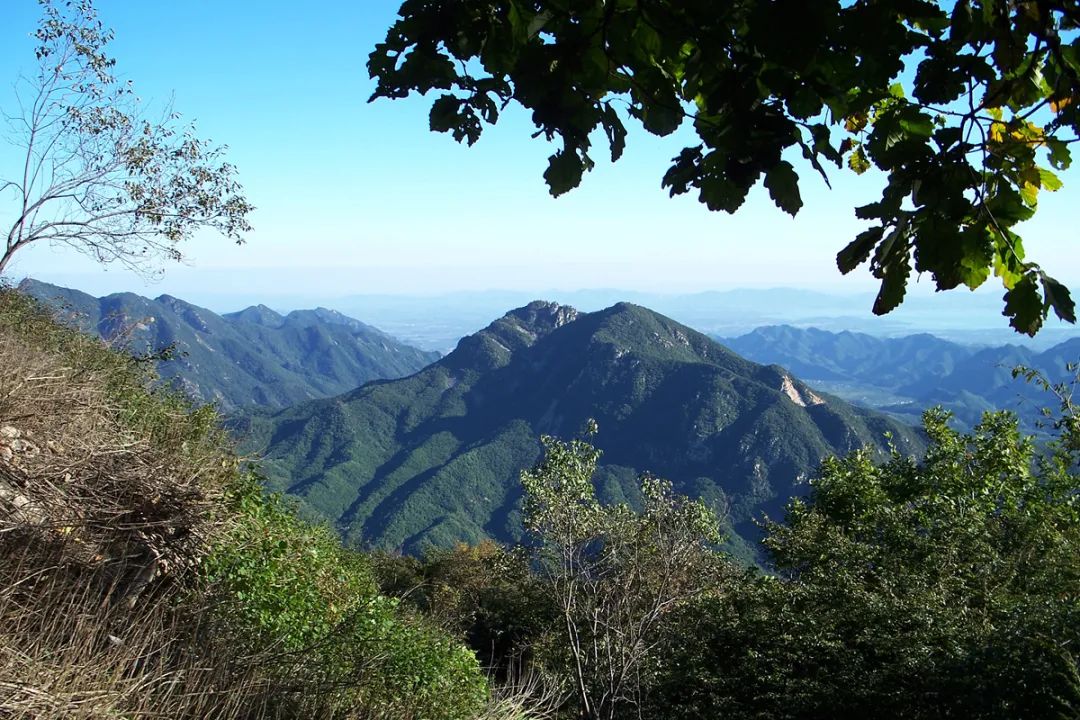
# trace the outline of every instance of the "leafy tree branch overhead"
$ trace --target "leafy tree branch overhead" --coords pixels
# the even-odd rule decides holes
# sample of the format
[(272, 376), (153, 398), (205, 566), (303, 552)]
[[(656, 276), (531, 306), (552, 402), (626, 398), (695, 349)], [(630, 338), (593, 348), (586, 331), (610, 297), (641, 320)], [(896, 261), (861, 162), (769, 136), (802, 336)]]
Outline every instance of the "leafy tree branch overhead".
[(18, 107), (5, 114), (11, 140), (20, 148), (21, 163), (0, 170), (0, 225), (5, 239), (0, 249), (0, 275), (21, 248), (40, 242), (71, 246), (103, 263), (118, 262), (141, 271), (155, 270), (163, 259), (181, 260), (178, 245), (202, 228), (211, 229), (239, 242), (250, 228), (248, 217), (253, 208), (244, 196), (233, 166), (224, 160), (224, 149), (196, 136), (193, 126), (180, 124), (179, 115), (167, 110), (160, 119), (149, 119), (130, 82), (119, 79), (107, 49), (113, 33), (100, 22), (91, 1), (65, 2), (42, 0), (42, 17), (35, 35), (37, 72), (17, 82)]
[(830, 172), (880, 170), (887, 178), (879, 200), (854, 210), (869, 226), (837, 254), (837, 266), (845, 274), (865, 263), (881, 284), (873, 312), (884, 315), (902, 303), (911, 272), (930, 274), (939, 290), (980, 287), (993, 274), (1004, 286), (1004, 313), (1018, 332), (1035, 335), (1051, 310), (1061, 319), (1075, 323), (1075, 304), (1066, 288), (1026, 255), (1017, 225), (1035, 214), (1040, 192), (1059, 190), (1080, 126), (1080, 8), (1068, 0), (854, 0), (731, 0), (406, 0), (397, 21), (371, 55), (367, 66), (377, 85), (371, 99), (437, 92), (430, 114), (431, 128), (472, 144), (512, 101), (530, 110), (538, 134), (561, 143), (543, 174), (553, 196), (574, 189), (593, 166), (592, 140), (601, 129), (613, 161), (622, 156), (631, 119), (661, 137), (690, 122), (698, 140), (675, 156), (661, 183), (672, 195), (694, 192), (709, 209), (735, 212), (759, 181), (782, 211), (795, 215), (802, 206), (799, 171), (785, 157), (797, 151), (826, 183)]

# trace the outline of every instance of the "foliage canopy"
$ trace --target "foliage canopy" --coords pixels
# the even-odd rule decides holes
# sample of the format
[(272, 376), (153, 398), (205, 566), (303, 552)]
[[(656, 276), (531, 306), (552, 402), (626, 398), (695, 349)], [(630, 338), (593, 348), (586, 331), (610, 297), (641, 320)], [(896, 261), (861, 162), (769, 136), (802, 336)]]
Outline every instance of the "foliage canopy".
[(1035, 214), (1039, 192), (1059, 190), (1062, 183), (1053, 171), (1068, 168), (1080, 121), (1080, 11), (1072, 2), (992, 0), (854, 0), (737, 0), (720, 4), (703, 0), (406, 0), (397, 21), (371, 55), (368, 68), (377, 85), (371, 99), (439, 91), (430, 112), (430, 127), (472, 144), (512, 101), (530, 110), (538, 135), (561, 142), (544, 175), (553, 196), (568, 192), (594, 164), (591, 143), (601, 129), (614, 162), (623, 154), (630, 118), (654, 135), (669, 135), (690, 121), (699, 142), (680, 151), (662, 181), (672, 195), (694, 191), (709, 209), (735, 212), (760, 181), (780, 209), (794, 216), (802, 206), (799, 176), (790, 159), (798, 153), (828, 182), (827, 165), (863, 173), (875, 167), (887, 178), (880, 200), (855, 209), (871, 225), (836, 255), (843, 274), (865, 263), (881, 284), (873, 310), (883, 315), (901, 304), (911, 272), (931, 274), (939, 290), (981, 286), (993, 272), (1005, 286), (1004, 311), (1016, 331), (1035, 335), (1051, 309), (1063, 320), (1075, 322), (1075, 307), (1067, 289), (1026, 256), (1015, 226)]
[(779, 577), (749, 576), (735, 591), (694, 606), (658, 697), (663, 717), (839, 717), (936, 718), (1075, 717), (1080, 707), (1080, 668), (1077, 650), (1080, 604), (1080, 567), (1075, 549), (1080, 541), (1080, 506), (1076, 492), (1075, 433), (1067, 422), (1049, 453), (1039, 456), (1031, 439), (1018, 434), (1015, 417), (990, 413), (970, 436), (949, 429), (946, 414), (931, 410), (924, 419), (932, 446), (921, 463), (898, 456), (879, 466), (864, 452), (826, 461), (808, 499), (791, 503), (785, 524), (769, 523), (766, 544)]

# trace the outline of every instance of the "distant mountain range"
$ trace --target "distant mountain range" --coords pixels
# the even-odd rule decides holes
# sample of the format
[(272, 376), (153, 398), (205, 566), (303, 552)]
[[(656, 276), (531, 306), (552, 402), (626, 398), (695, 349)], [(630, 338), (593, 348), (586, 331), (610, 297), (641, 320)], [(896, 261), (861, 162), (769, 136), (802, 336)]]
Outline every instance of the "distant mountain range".
[(1008, 409), (1018, 413), (1030, 428), (1040, 415), (1039, 408), (1055, 404), (1041, 389), (1012, 378), (1011, 369), (1019, 364), (1039, 370), (1056, 382), (1070, 379), (1065, 364), (1080, 361), (1080, 336), (1069, 339), (1041, 352), (1017, 345), (980, 348), (961, 345), (924, 334), (895, 338), (880, 338), (854, 332), (831, 332), (810, 328), (775, 326), (759, 328), (739, 337), (717, 339), (741, 355), (757, 362), (779, 364), (814, 385), (862, 404), (892, 412), (913, 421), (925, 408), (939, 404), (954, 412), (958, 420), (969, 426), (977, 422), (985, 410)]
[(478, 331), (507, 308), (523, 305), (537, 295), (587, 311), (600, 310), (622, 300), (650, 308), (698, 330), (714, 336), (733, 337), (762, 326), (783, 325), (837, 331), (851, 330), (883, 337), (897, 337), (926, 332), (960, 344), (985, 345), (1017, 344), (1041, 351), (1076, 334), (1076, 327), (1051, 319), (1034, 340), (1015, 333), (1002, 321), (1000, 293), (986, 292), (941, 295), (912, 288), (901, 307), (884, 317), (871, 314), (875, 294), (835, 294), (802, 289), (777, 287), (732, 289), (686, 294), (639, 292), (622, 289), (554, 290), (539, 293), (519, 291), (470, 291), (431, 296), (369, 295), (327, 296), (293, 300), (293, 306), (325, 304), (353, 316), (367, 319), (418, 347), (449, 351), (463, 335)]
[(538, 459), (540, 433), (573, 437), (589, 417), (598, 420), (600, 431), (594, 441), (604, 451), (597, 488), (604, 499), (636, 501), (637, 475), (646, 470), (671, 479), (679, 490), (728, 509), (738, 531), (753, 533), (750, 520), (765, 510), (775, 516), (825, 456), (864, 446), (885, 449), (887, 432), (901, 452), (918, 453), (924, 448), (920, 433), (904, 423), (813, 390), (781, 368), (747, 361), (708, 337), (643, 307), (624, 303), (590, 314), (552, 303), (535, 302), (511, 312), (465, 339), (450, 354), (411, 377), (370, 383), (349, 393), (250, 418), (246, 431), (252, 449), (262, 454), (272, 486), (298, 497), (312, 511), (335, 522), (348, 540), (414, 552), (426, 546), (487, 537), (510, 540), (520, 533), (518, 473)]
[(173, 346), (175, 358), (157, 364), (162, 379), (175, 381), (197, 402), (216, 402), (226, 413), (248, 406), (280, 408), (311, 399), (343, 393), (371, 380), (401, 377), (416, 372), (440, 357), (439, 353), (421, 350), (404, 344), (377, 329), (335, 311), (323, 309), (299, 310), (283, 315), (261, 305), (224, 316), (164, 294), (154, 300), (126, 292), (99, 298), (74, 290), (25, 279), (19, 288), (54, 308), (61, 320), (138, 352), (153, 352)]

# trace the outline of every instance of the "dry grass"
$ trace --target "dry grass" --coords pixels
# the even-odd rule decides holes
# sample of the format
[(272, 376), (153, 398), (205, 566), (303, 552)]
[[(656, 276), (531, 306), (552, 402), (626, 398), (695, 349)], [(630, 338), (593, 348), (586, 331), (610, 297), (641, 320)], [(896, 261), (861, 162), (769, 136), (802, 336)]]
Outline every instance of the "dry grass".
[[(147, 389), (153, 381), (144, 364), (106, 347), (98, 340), (62, 327), (30, 300), (0, 287), (0, 719), (185, 718), (232, 720), (263, 718), (355, 718), (359, 720), (418, 718), (407, 697), (390, 702), (363, 703), (363, 686), (379, 687), (380, 677), (327, 677), (318, 652), (284, 652), (272, 643), (250, 643), (222, 620), (229, 614), (207, 604), (222, 594), (205, 584), (203, 558), (243, 524), (223, 496), (240, 480), (238, 461), (210, 409), (193, 410), (181, 399)], [(557, 701), (535, 677), (497, 689), (480, 717), (495, 720), (554, 718)]]
[(86, 337), (57, 328), (43, 313), (10, 290), (0, 291), (0, 718), (233, 717), (260, 715), (257, 698), (266, 694), (254, 672), (211, 642), (211, 634), (199, 625), (193, 569), (216, 528), (220, 489), (236, 465), (212, 427), (210, 413), (190, 415), (179, 401), (150, 398), (143, 390), (145, 379), (135, 365)]
[(568, 698), (559, 688), (559, 684), (545, 677), (539, 671), (515, 664), (510, 670), (508, 679), (500, 683), (491, 683), (492, 691), (486, 707), (477, 720), (557, 720), (561, 709), (567, 706)]

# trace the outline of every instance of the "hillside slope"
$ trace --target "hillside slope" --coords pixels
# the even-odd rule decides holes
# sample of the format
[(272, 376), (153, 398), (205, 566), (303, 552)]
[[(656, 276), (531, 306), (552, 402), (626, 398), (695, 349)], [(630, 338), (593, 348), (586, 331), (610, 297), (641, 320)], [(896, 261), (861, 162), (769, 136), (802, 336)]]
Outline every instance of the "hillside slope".
[(884, 449), (886, 432), (903, 452), (920, 452), (923, 442), (914, 430), (889, 418), (816, 393), (778, 367), (750, 363), (705, 336), (645, 308), (624, 303), (587, 315), (552, 303), (536, 302), (511, 312), (478, 333), (462, 339), (455, 351), (417, 374), (403, 379), (371, 383), (345, 395), (309, 403), (250, 420), (251, 449), (263, 454), (273, 486), (299, 497), (310, 510), (335, 522), (348, 540), (407, 550), (487, 537), (510, 539), (519, 536), (519, 472), (538, 459), (540, 433), (573, 436), (591, 416), (601, 427), (595, 442), (604, 452), (598, 484), (603, 499), (635, 501), (636, 475), (647, 470), (671, 479), (679, 490), (729, 509), (738, 528), (750, 531), (749, 520), (763, 510), (775, 515), (824, 456), (866, 445)]
[(57, 309), (64, 321), (137, 352), (152, 352), (173, 345), (174, 358), (158, 363), (158, 373), (166, 380), (176, 379), (188, 395), (198, 402), (216, 402), (225, 412), (252, 405), (279, 408), (315, 398), (339, 394), (374, 379), (403, 377), (417, 371), (438, 358), (440, 354), (413, 348), (362, 322), (324, 308), (294, 311), (283, 316), (262, 305), (222, 316), (166, 294), (152, 300), (129, 292), (97, 298), (81, 292), (27, 279), (19, 289)]
[(333, 532), (301, 522), (281, 499), (265, 496), (256, 476), (236, 454), (210, 406), (193, 408), (177, 394), (153, 384), (149, 366), (60, 324), (25, 295), (0, 287), (0, 629), (0, 718), (46, 720), (101, 718), (208, 720), (261, 720), (313, 718), (412, 720), (421, 716), (465, 720), (477, 717), (487, 699), (487, 683), (474, 655), (460, 641), (379, 594), (367, 556), (344, 549)]

